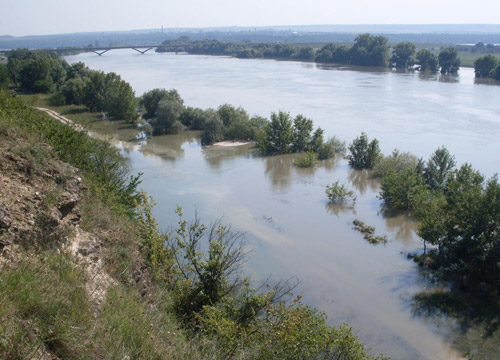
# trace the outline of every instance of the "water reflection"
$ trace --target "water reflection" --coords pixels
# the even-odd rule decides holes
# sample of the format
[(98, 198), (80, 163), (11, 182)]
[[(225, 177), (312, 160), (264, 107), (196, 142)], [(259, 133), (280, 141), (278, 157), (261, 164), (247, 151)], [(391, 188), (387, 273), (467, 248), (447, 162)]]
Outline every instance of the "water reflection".
[(350, 65), (340, 64), (336, 64), (316, 63), (315, 66), (317, 69), (324, 70), (334, 70), (351, 71), (355, 71), (363, 73), (369, 73), (379, 75), (388, 73), (393, 71), (391, 69), (383, 67), (363, 66)]
[(338, 217), (341, 214), (347, 215), (348, 214), (352, 214), (354, 217), (357, 214), (355, 206), (352, 204), (344, 204), (328, 202), (325, 205), (325, 210), (326, 208), (328, 214), (334, 215)]
[(395, 215), (389, 215), (382, 212), (385, 220), (385, 224), (387, 228), (395, 232), (395, 238), (402, 241), (407, 245), (411, 245), (413, 242), (413, 236), (417, 228), (417, 222), (409, 217), (403, 214)]
[(223, 162), (228, 161), (235, 160), (238, 158), (244, 157), (248, 158), (251, 157), (258, 156), (258, 152), (254, 144), (247, 144), (249, 145), (231, 146), (228, 147), (215, 145), (207, 146), (203, 147), (202, 150), (204, 157), (206, 161), (211, 167), (215, 169), (219, 169), (223, 163)]
[(140, 151), (145, 155), (154, 155), (159, 156), (165, 160), (173, 161), (184, 156), (183, 143), (200, 145), (200, 132), (194, 131), (184, 131), (175, 135), (170, 135), (156, 136), (150, 139), (140, 147)]
[(369, 170), (353, 170), (349, 170), (348, 178), (351, 184), (357, 189), (359, 193), (363, 195), (368, 189), (375, 191), (378, 189), (378, 185), (377, 180), (371, 177)]
[(438, 78), (439, 83), (440, 82), (447, 83), (459, 83), (460, 81), (459, 75), (457, 74), (440, 74)]
[(265, 173), (269, 178), (271, 182), (272, 187), (279, 190), (283, 190), (289, 188), (291, 184), (291, 171), (293, 164), (294, 155), (290, 154), (285, 155), (271, 156), (265, 157)]
[(439, 79), (439, 75), (437, 72), (423, 71), (419, 71), (418, 73), (418, 77), (420, 80), (427, 81), (436, 81)]

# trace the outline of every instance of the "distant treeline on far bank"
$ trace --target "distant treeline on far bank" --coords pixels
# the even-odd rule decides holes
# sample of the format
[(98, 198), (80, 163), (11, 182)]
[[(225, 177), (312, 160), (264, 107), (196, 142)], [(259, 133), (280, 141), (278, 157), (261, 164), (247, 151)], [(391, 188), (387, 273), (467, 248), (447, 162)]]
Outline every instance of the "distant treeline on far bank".
[[(166, 40), (161, 44), (171, 46), (167, 48), (158, 48), (157, 52), (173, 51), (207, 55), (222, 55), (248, 59), (256, 58), (306, 61), (347, 65), (368, 66), (377, 66), (401, 69), (412, 69), (424, 71), (447, 73), (457, 73), (461, 63), (456, 47), (444, 48), (437, 54), (427, 49), (417, 50), (416, 44), (409, 42), (401, 42), (391, 47), (388, 43), (388, 39), (384, 36), (376, 36), (369, 34), (360, 34), (356, 38), (352, 47), (330, 43), (316, 50), (311, 46), (303, 46), (287, 43), (259, 43), (237, 42), (225, 42), (217, 40), (201, 40), (191, 41), (186, 35), (175, 40)], [(500, 68), (496, 57), (486, 54), (489, 71), (476, 71), (476, 77), (490, 77), (500, 80)], [(500, 46), (479, 43), (471, 47), (474, 53), (482, 53), (486, 50), (496, 53), (500, 52)], [(483, 64), (482, 57), (479, 65)]]

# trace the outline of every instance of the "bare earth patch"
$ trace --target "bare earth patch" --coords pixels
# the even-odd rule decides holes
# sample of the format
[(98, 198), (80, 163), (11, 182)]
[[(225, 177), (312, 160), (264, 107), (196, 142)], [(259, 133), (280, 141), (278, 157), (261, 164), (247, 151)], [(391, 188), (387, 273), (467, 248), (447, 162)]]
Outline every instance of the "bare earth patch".
[(248, 145), (254, 143), (251, 141), (221, 141), (223, 142), (219, 142), (212, 144), (215, 146), (226, 147), (230, 147)]

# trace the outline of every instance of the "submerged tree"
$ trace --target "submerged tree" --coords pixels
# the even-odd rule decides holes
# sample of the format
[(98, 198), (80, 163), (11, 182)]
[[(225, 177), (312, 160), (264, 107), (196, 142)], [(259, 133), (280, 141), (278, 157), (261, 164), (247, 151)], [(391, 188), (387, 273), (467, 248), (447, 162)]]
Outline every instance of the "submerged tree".
[(361, 135), (354, 140), (349, 147), (349, 153), (347, 157), (349, 165), (355, 169), (369, 169), (373, 168), (373, 167), (380, 156), (380, 151), (377, 139), (373, 139), (370, 143), (366, 134), (362, 133)]
[(400, 69), (406, 69), (413, 66), (415, 62), (415, 51), (416, 47), (414, 43), (406, 42), (404, 43), (399, 43), (394, 46), (392, 55), (389, 61), (389, 66), (394, 67)]
[(494, 77), (495, 70), (498, 65), (498, 61), (496, 57), (492, 55), (486, 55), (475, 60), (474, 65), (475, 77), (482, 78)]
[(449, 74), (457, 73), (459, 69), (461, 61), (458, 56), (456, 48), (452, 47), (448, 47), (450, 48), (445, 49), (440, 52), (438, 56), (442, 74), (446, 74), (451, 73)]
[(438, 64), (438, 60), (437, 56), (426, 49), (422, 49), (417, 52), (416, 57), (416, 62), (419, 66), (419, 70), (421, 71), (425, 71), (436, 72), (439, 68)]

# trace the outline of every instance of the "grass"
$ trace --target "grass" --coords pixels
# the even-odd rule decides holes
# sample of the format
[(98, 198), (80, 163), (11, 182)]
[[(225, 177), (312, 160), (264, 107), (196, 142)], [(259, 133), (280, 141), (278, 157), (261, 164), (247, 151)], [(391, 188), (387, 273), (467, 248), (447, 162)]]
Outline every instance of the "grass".
[(25, 258), (14, 267), (5, 265), (0, 274), (0, 358), (28, 358), (35, 357), (41, 351), (45, 349), (62, 358), (71, 359), (77, 359), (86, 351), (89, 345), (83, 341), (89, 334), (93, 319), (88, 300), (83, 287), (85, 280), (80, 269), (75, 267), (68, 254), (44, 252), (35, 256), (24, 254)]
[(50, 104), (50, 94), (20, 94), (18, 97), (31, 106), (49, 108), (68, 118), (76, 123), (84, 126), (88, 130), (105, 136), (110, 136), (118, 140), (127, 141), (135, 140), (138, 131), (135, 125), (129, 123), (124, 120), (118, 120), (114, 121), (102, 119), (100, 112), (89, 112), (86, 107), (82, 105), (69, 105), (55, 106)]

